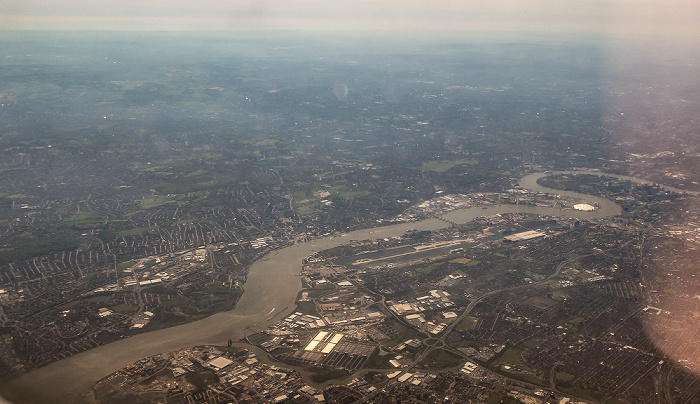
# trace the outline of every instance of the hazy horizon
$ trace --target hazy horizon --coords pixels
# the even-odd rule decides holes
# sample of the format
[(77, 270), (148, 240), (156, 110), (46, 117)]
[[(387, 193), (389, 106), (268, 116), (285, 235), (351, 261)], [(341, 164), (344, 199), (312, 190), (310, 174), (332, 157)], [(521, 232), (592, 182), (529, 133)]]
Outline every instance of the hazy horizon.
[(398, 34), (444, 30), (502, 32), (563, 32), (630, 33), (645, 35), (676, 36), (697, 35), (699, 31), (694, 17), (700, 14), (700, 2), (692, 0), (675, 0), (661, 4), (648, 0), (634, 2), (627, 0), (596, 0), (583, 3), (551, 0), (532, 2), (502, 0), (486, 3), (470, 0), (433, 3), (391, 0), (376, 3), (342, 0), (333, 2), (318, 0), (278, 1), (240, 1), (229, 3), (216, 0), (206, 0), (195, 3), (159, 1), (147, 2), (106, 0), (98, 3), (85, 0), (55, 1), (51, 0), (31, 0), (19, 3), (11, 0), (0, 0), (0, 30), (87, 30), (188, 31), (285, 30), (325, 30), (358, 31), (397, 30)]
[[(98, 400), (131, 402), (131, 386), (145, 397), (188, 398), (195, 380), (230, 383), (229, 375), (184, 375), (182, 385), (167, 368), (181, 362), (138, 361), (155, 353), (261, 334), (248, 341), (263, 348), (289, 330), (270, 356), (293, 367), (304, 360), (306, 374), (336, 377), (334, 356), (348, 358), (352, 351), (308, 352), (318, 328), (345, 335), (364, 362), (351, 365), (375, 373), (432, 369), (437, 381), (362, 377), (388, 399), (402, 400), (396, 392), (439, 398), (448, 391), (494, 401), (524, 380), (548, 397), (589, 397), (591, 402), (700, 402), (699, 285), (695, 278), (700, 257), (700, 49), (697, 45), (700, 0), (672, 0), (661, 5), (648, 0), (445, 1), (441, 2), (344, 0), (170, 1), (0, 0), (0, 275), (0, 393), (19, 403), (70, 402), (84, 392)], [(245, 386), (282, 386), (277, 377), (252, 368)], [(124, 372), (125, 379), (108, 376), (132, 363), (148, 363), (154, 373)], [(366, 396), (365, 385), (350, 383), (337, 391)], [(531, 231), (538, 237), (503, 244), (503, 237)], [(473, 376), (455, 370), (460, 362), (483, 368)], [(250, 400), (260, 402), (288, 393), (271, 389)], [(227, 384), (221, 399), (231, 399), (238, 388)], [(409, 319), (396, 303), (426, 317)], [(410, 337), (420, 347), (404, 352)], [(315, 320), (303, 323), (296, 310)]]

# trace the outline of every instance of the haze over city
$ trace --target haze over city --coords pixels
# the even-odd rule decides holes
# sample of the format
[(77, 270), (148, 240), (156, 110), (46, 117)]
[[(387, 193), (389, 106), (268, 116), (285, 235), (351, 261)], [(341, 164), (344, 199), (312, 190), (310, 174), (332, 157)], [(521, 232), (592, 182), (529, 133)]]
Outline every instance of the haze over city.
[(697, 1), (600, 0), (584, 1), (244, 1), (0, 1), (0, 395), (14, 403), (219, 402), (349, 403), (353, 402), (692, 403), (700, 401), (698, 260), (700, 256), (700, 153)]
[(652, 0), (633, 1), (626, 0), (562, 1), (553, 0), (537, 1), (501, 0), (487, 2), (477, 1), (445, 1), (429, 3), (415, 0), (357, 1), (298, 0), (294, 1), (234, 1), (207, 0), (195, 2), (177, 1), (91, 1), (81, 0), (59, 1), (23, 1), (1, 0), (0, 5), (2, 29), (195, 30), (287, 29), (300, 30), (400, 30), (403, 35), (408, 30), (455, 30), (501, 32), (602, 32), (633, 35), (643, 34), (678, 37), (698, 34), (698, 29), (695, 18), (700, 12), (700, 4), (693, 0), (673, 0), (660, 3)]

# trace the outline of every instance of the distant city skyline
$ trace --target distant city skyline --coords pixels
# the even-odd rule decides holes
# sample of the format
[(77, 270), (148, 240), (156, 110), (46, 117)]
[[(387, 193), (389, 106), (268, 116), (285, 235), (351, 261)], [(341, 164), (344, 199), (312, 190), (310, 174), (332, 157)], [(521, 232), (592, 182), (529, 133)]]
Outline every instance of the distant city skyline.
[(411, 0), (388, 0), (377, 3), (364, 0), (299, 0), (287, 1), (273, 0), (224, 2), (219, 0), (206, 0), (195, 2), (157, 0), (148, 2), (129, 0), (106, 0), (97, 2), (85, 0), (31, 0), (19, 2), (12, 0), (0, 0), (0, 29), (122, 30), (239, 30), (243, 29), (340, 30), (456, 30), (479, 31), (533, 31), (620, 32), (662, 35), (694, 35), (699, 32), (695, 19), (700, 13), (700, 2), (693, 0), (673, 0), (661, 3), (653, 0), (593, 0), (582, 2), (577, 1), (543, 0), (539, 1), (499, 0), (487, 2), (473, 0), (430, 2)]

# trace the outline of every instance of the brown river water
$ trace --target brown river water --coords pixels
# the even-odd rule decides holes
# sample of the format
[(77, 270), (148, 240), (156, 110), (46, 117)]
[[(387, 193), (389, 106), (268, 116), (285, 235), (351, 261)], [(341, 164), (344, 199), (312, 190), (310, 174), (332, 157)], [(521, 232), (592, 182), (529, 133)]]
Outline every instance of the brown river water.
[[(287, 314), (295, 308), (295, 299), (301, 287), (299, 275), (303, 258), (314, 252), (347, 243), (351, 240), (360, 240), (399, 236), (411, 229), (426, 230), (436, 230), (450, 226), (447, 222), (436, 219), (427, 219), (421, 221), (354, 231), (341, 236), (330, 236), (283, 248), (269, 253), (252, 265), (245, 286), (245, 291), (234, 309), (228, 312), (222, 312), (192, 323), (142, 334), (101, 346), (64, 359), (32, 371), (0, 386), (0, 394), (15, 403), (58, 403), (71, 401), (102, 378), (146, 356), (205, 344), (222, 345), (230, 338), (237, 340), (251, 333), (250, 328), (259, 330), (278, 320), (281, 314)], [(442, 218), (458, 223), (466, 223), (480, 216), (487, 216), (499, 213), (527, 213), (588, 219), (611, 217), (621, 213), (621, 208), (613, 202), (606, 199), (572, 192), (560, 191), (543, 187), (536, 183), (537, 179), (550, 174), (536, 173), (521, 178), (520, 184), (523, 188), (575, 198), (590, 204), (598, 204), (600, 209), (590, 212), (555, 208), (518, 205), (500, 205), (490, 206), (485, 209), (478, 207), (462, 209), (445, 214)], [(619, 176), (619, 178), (643, 182), (632, 178)], [(588, 174), (604, 175), (596, 172), (584, 172)]]

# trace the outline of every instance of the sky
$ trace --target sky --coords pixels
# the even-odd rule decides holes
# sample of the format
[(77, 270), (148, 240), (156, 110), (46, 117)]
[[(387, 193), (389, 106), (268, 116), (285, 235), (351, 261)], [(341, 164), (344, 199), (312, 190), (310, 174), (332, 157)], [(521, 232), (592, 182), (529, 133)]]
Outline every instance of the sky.
[[(147, 30), (170, 31), (231, 30), (336, 30), (354, 32), (389, 31), (398, 35), (420, 35), (428, 31), (455, 30), (490, 32), (581, 32), (637, 35), (644, 51), (654, 51), (655, 57), (665, 60), (675, 60), (678, 54), (696, 48), (700, 34), (700, 0), (319, 0), (0, 0), (0, 30)], [(600, 71), (625, 72), (630, 66), (629, 61), (622, 56), (627, 49), (613, 43), (609, 49), (609, 61)], [(672, 109), (683, 94), (672, 94), (665, 98), (636, 100), (652, 109), (659, 104)], [(638, 128), (631, 124), (618, 130), (636, 135)], [(610, 104), (605, 111), (620, 111), (625, 105)], [(652, 334), (651, 338), (664, 345), (666, 336)], [(623, 94), (625, 87), (608, 89), (611, 94)], [(692, 48), (677, 46), (682, 39)], [(700, 374), (700, 361), (693, 368)], [(660, 83), (664, 73), (658, 72)], [(674, 55), (674, 47), (681, 50)]]
[(700, 0), (466, 0), (217, 0), (21, 0), (0, 0), (0, 29), (197, 30), (284, 29), (324, 30), (432, 30), (622, 32), (668, 35), (695, 35), (700, 31), (696, 22), (700, 15)]

